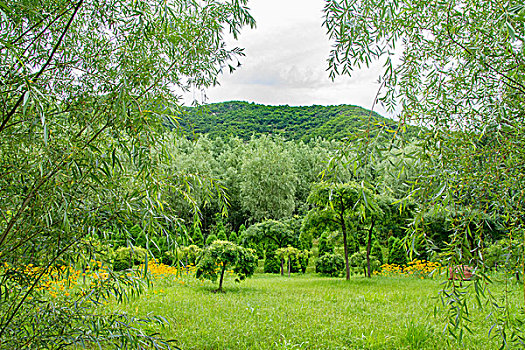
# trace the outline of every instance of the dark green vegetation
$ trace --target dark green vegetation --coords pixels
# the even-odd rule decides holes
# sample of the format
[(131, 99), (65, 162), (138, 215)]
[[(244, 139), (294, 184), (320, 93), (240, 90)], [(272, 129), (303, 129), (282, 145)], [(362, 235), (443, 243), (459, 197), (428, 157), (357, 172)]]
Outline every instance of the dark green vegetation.
[(257, 258), (254, 250), (244, 248), (228, 241), (216, 240), (206, 248), (199, 260), (196, 271), (196, 278), (204, 278), (214, 282), (219, 278), (219, 284), (216, 292), (222, 292), (224, 278), (226, 270), (231, 270), (237, 277), (236, 281), (240, 281), (252, 276), (257, 266)]
[[(438, 316), (443, 310), (435, 300), (443, 281), (429, 279), (421, 280), (408, 277), (391, 278), (385, 277), (369, 280), (363, 277), (353, 277), (350, 281), (307, 274), (295, 276), (291, 278), (267, 275), (256, 275), (240, 285), (235, 284), (232, 277), (226, 280), (226, 294), (211, 294), (216, 285), (209, 283), (189, 282), (178, 286), (161, 285), (148, 293), (140, 299), (123, 306), (117, 306), (118, 310), (143, 316), (150, 312), (168, 318), (171, 322), (171, 328), (160, 330), (166, 337), (175, 339), (182, 349), (380, 349), (489, 349), (498, 348), (498, 339), (491, 339), (487, 334), (490, 322), (484, 319), (484, 313), (477, 309), (473, 300), (469, 301), (474, 335), (468, 337), (463, 345), (458, 345), (443, 329), (442, 316), (433, 317), (434, 306), (438, 305)], [(514, 306), (518, 303), (519, 287), (511, 286), (511, 299)], [(500, 292), (504, 285), (497, 283), (495, 290)], [(156, 293), (162, 288), (163, 293)]]
[(345, 138), (353, 138), (368, 128), (369, 120), (373, 119), (372, 133), (375, 134), (377, 129), (384, 129), (394, 132), (398, 130), (406, 135), (411, 137), (416, 135), (418, 128), (410, 127), (402, 127), (397, 123), (361, 107), (348, 105), (332, 106), (269, 106), (245, 102), (234, 101), (229, 102), (209, 104), (204, 107), (185, 109), (178, 124), (170, 124), (171, 127), (181, 126), (187, 135), (198, 134), (206, 134), (212, 138), (219, 137), (223, 138), (236, 137), (247, 140), (254, 136), (258, 136), (272, 134), (281, 136), (285, 139), (309, 141), (318, 138), (341, 140)]

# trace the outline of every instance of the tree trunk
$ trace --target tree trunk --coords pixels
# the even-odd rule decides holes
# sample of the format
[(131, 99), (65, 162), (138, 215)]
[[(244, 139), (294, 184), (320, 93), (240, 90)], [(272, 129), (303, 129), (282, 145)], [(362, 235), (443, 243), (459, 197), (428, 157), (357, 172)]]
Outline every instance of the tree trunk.
[(281, 272), (281, 276), (284, 276), (284, 258), (281, 258), (281, 267), (280, 265)]
[(221, 273), (219, 284), (219, 288), (218, 286), (217, 292), (221, 292), (223, 291), (222, 287), (224, 275), (226, 268), (226, 264), (223, 264), (222, 268)]
[(291, 275), (291, 257), (288, 257), (288, 277), (292, 276)]
[(368, 234), (368, 238), (366, 254), (367, 262), (367, 277), (371, 279), (371, 275), (370, 256), (372, 240), (372, 234), (375, 222), (376, 221), (372, 219), (370, 228), (369, 229)]
[[(347, 236), (346, 227), (343, 214), (345, 210), (341, 210), (340, 215), (340, 221), (342, 230), (343, 238), (344, 250), (345, 260), (346, 276), (346, 280), (349, 280), (350, 278), (349, 260), (348, 255)], [(343, 203), (341, 201), (341, 209), (344, 209)]]

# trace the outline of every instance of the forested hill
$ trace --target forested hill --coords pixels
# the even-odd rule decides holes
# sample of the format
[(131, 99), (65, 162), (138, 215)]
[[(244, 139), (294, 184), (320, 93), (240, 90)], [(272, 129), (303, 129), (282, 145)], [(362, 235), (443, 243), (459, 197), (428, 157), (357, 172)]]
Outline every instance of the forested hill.
[[(390, 119), (385, 118), (376, 113), (361, 107), (349, 105), (329, 106), (307, 106), (293, 107), (285, 105), (281, 106), (270, 106), (245, 102), (234, 101), (210, 104), (204, 107), (194, 108), (185, 108), (186, 112), (180, 123), (187, 134), (207, 134), (212, 137), (227, 137), (236, 136), (248, 140), (252, 135), (271, 134), (278, 134), (287, 139), (304, 140), (320, 137), (327, 139), (340, 139), (354, 135), (366, 128), (370, 115), (374, 124), (374, 129), (387, 128), (395, 131), (398, 127), (398, 123)], [(414, 128), (410, 128), (409, 134), (415, 134)]]

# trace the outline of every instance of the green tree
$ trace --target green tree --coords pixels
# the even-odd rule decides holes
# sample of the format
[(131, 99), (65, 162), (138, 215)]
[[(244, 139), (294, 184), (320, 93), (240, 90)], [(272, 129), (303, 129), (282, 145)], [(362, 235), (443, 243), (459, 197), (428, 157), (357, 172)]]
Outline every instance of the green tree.
[(228, 239), (226, 232), (226, 229), (223, 222), (222, 217), (218, 216), (217, 217), (216, 230), (215, 230), (217, 237), (217, 239), (224, 241), (227, 241)]
[(194, 228), (192, 238), (193, 243), (197, 246), (199, 247), (203, 247), (204, 245), (204, 238), (201, 229), (199, 225), (195, 225)]
[(210, 234), (206, 239), (206, 246), (210, 246), (212, 243), (218, 239), (216, 235), (214, 234)]
[(339, 254), (328, 253), (319, 257), (316, 261), (316, 272), (326, 275), (333, 276), (338, 276), (343, 270), (345, 266), (345, 262), (343, 257)]
[(180, 258), (181, 258), (184, 263), (184, 267), (186, 268), (190, 265), (195, 265), (197, 262), (202, 252), (202, 250), (199, 246), (195, 245), (190, 245), (183, 248), (182, 247), (181, 253), (182, 253)]
[(377, 240), (378, 239), (374, 240), (372, 245), (370, 255), (371, 255), (375, 256), (378, 261), (380, 261), (379, 262), (381, 266), (384, 262), (383, 252), (382, 247), (379, 241)]
[(265, 136), (250, 142), (251, 148), (245, 152), (241, 170), (242, 176), (241, 191), (243, 208), (250, 212), (252, 217), (257, 221), (268, 219), (278, 220), (292, 215), (295, 208), (295, 192), (297, 177), (290, 154), (281, 140)]
[[(348, 261), (349, 257), (347, 217), (352, 217), (357, 223), (364, 220), (377, 209), (373, 206), (373, 195), (370, 190), (356, 183), (333, 184), (324, 182), (315, 185), (308, 199), (308, 201), (316, 206), (316, 210), (324, 212), (327, 219), (339, 225), (343, 238), (344, 253), (346, 272), (346, 279), (349, 280), (350, 276), (350, 266)], [(353, 235), (358, 235), (356, 230)]]
[[(237, 48), (229, 49), (223, 42), (223, 28), (237, 35), (241, 27), (255, 24), (245, 8), (246, 1), (114, 1), (68, 0), (38, 1), (0, 1), (0, 97), (0, 210), (2, 217), (0, 224), (0, 290), (9, 290), (0, 303), (0, 343), (7, 348), (33, 347), (50, 349), (98, 344), (120, 348), (146, 346), (169, 346), (155, 336), (145, 336), (133, 318), (117, 314), (92, 312), (87, 297), (76, 300), (55, 300), (48, 295), (37, 295), (36, 287), (44, 274), (35, 274), (22, 281), (15, 274), (29, 264), (39, 265), (44, 272), (56, 264), (72, 262), (85, 263), (94, 254), (87, 238), (120, 222), (136, 222), (149, 235), (164, 232), (175, 214), (166, 207), (162, 189), (172, 175), (165, 171), (166, 154), (162, 153), (162, 123), (176, 112), (173, 90), (194, 87), (198, 89), (216, 84), (218, 72), (243, 52)], [(110, 294), (124, 298), (130, 285), (140, 292), (138, 279), (125, 274), (111, 274), (104, 286), (88, 297), (99, 300)], [(32, 331), (26, 334), (28, 320), (32, 320)], [(183, 197), (184, 191), (180, 188), (175, 191)]]
[(369, 277), (371, 271), (377, 271), (380, 267), (380, 263), (378, 259), (374, 256), (369, 254), (365, 251), (358, 251), (353, 254), (349, 259), (350, 265), (362, 269), (364, 275)]
[[(246, 230), (244, 235), (246, 242), (251, 242), (257, 244), (264, 244), (266, 247), (266, 259), (269, 263), (268, 268), (268, 272), (273, 269), (272, 259), (276, 258), (275, 253), (275, 249), (283, 248), (289, 245), (293, 246), (298, 244), (298, 238), (294, 232), (289, 227), (289, 226), (279, 221), (273, 220), (267, 220), (253, 225)], [(284, 261), (280, 258), (281, 274), (284, 274), (283, 265)], [(265, 262), (265, 268), (266, 266), (266, 261)]]
[(230, 235), (229, 240), (234, 243), (238, 244), (238, 239), (237, 235), (235, 231), (232, 231)]
[[(280, 248), (275, 251), (275, 255), (281, 260), (281, 275), (283, 275), (283, 262), (285, 261), (287, 262), (288, 272), (288, 277), (290, 277), (292, 268), (292, 261), (301, 257), (304, 253), (304, 252), (296, 248), (289, 246), (288, 247)], [(306, 254), (308, 254), (307, 251)]]
[(394, 238), (391, 248), (388, 255), (388, 263), (391, 264), (406, 265), (407, 263), (407, 256), (406, 251), (401, 240), (397, 238)]
[(203, 256), (197, 266), (196, 277), (208, 279), (214, 282), (219, 278), (219, 285), (216, 292), (223, 292), (223, 284), (225, 272), (230, 268), (237, 275), (236, 282), (240, 282), (248, 277), (252, 276), (257, 266), (257, 257), (252, 249), (242, 247), (228, 241), (222, 241), (216, 240), (203, 252)]
[[(325, 3), (325, 25), (334, 44), (329, 60), (330, 75), (351, 74), (353, 67), (369, 64), (376, 59), (384, 60), (384, 71), (381, 78), (382, 90), (378, 97), (382, 104), (392, 109), (400, 107), (400, 125), (415, 124), (427, 127), (426, 136), (414, 158), (420, 160), (420, 174), (412, 183), (412, 196), (426, 207), (414, 220), (413, 235), (419, 235), (423, 225), (421, 218), (427, 208), (444, 211), (448, 208), (458, 212), (467, 208), (466, 215), (452, 215), (454, 230), (448, 241), (446, 258), (449, 266), (464, 263), (478, 264), (484, 240), (482, 232), (471, 232), (471, 225), (479, 222), (479, 212), (487, 213), (494, 219), (504, 217), (508, 237), (522, 237), (522, 213), (524, 174), (521, 168), (525, 160), (523, 111), (525, 106), (525, 66), (520, 63), (525, 57), (521, 42), (525, 36), (524, 15), (525, 7), (521, 1), (508, 1), (503, 4), (493, 0), (481, 0), (471, 4), (463, 1), (427, 2), (408, 0), (389, 2), (375, 0), (359, 1), (333, 0)], [(479, 296), (486, 296), (494, 307), (489, 313), (493, 319), (493, 328), (501, 335), (504, 346), (511, 342), (521, 342), (520, 337), (506, 335), (521, 333), (521, 325), (510, 317), (508, 295), (502, 296), (503, 303), (492, 298), (492, 293), (485, 292), (484, 277), (474, 281)], [(460, 339), (469, 322), (466, 299), (468, 290), (458, 290), (450, 281), (443, 294), (449, 296), (450, 315), (448, 328)], [(400, 60), (391, 59), (396, 49)]]

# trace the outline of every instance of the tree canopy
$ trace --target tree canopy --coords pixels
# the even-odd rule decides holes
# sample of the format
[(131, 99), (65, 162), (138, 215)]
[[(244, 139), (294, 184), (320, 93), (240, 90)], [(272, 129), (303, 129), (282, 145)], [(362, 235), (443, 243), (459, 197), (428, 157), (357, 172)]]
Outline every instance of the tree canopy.
[[(0, 305), (0, 342), (3, 347), (21, 347), (60, 348), (67, 345), (105, 342), (121, 348), (138, 346), (138, 342), (163, 343), (154, 336), (145, 338), (133, 326), (133, 320), (116, 314), (101, 316), (89, 312), (86, 299), (61, 301), (35, 295), (38, 282), (47, 271), (58, 263), (88, 263), (94, 253), (88, 237), (113, 229), (124, 230), (139, 222), (146, 235), (167, 234), (167, 228), (178, 223), (177, 215), (164, 206), (166, 196), (161, 190), (165, 184), (178, 196), (192, 203), (184, 173), (175, 181), (164, 165), (167, 155), (162, 149), (163, 122), (177, 110), (176, 90), (199, 89), (216, 84), (219, 71), (243, 54), (241, 49), (227, 46), (223, 41), (224, 29), (236, 35), (243, 26), (254, 26), (254, 21), (246, 9), (246, 1), (130, 1), (63, 0), (25, 1), (0, 1), (0, 154), (0, 258), (2, 263), (0, 290), (4, 291)], [(110, 287), (121, 301), (129, 284), (139, 292), (137, 281), (118, 283), (119, 279), (131, 279), (127, 275), (110, 274), (104, 285), (91, 298), (105, 298)], [(17, 278), (28, 264), (34, 264), (43, 271), (22, 280)], [(32, 320), (32, 330), (27, 334), (27, 320)]]
[[(482, 226), (482, 213), (488, 213), (494, 221), (502, 220), (509, 236), (523, 237), (522, 205), (524, 193), (523, 117), (525, 84), (525, 53), (523, 42), (525, 35), (525, 7), (521, 1), (499, 1), (484, 0), (472, 2), (457, 0), (441, 2), (358, 0), (329, 0), (325, 6), (325, 26), (334, 45), (329, 58), (330, 75), (352, 74), (352, 68), (368, 65), (375, 60), (382, 60), (384, 64), (378, 101), (392, 110), (399, 106), (401, 123), (426, 126), (416, 157), (423, 161), (419, 174), (413, 183), (411, 196), (420, 203), (422, 209), (415, 218), (413, 228), (414, 234), (423, 228), (422, 217), (428, 210), (452, 212), (454, 230), (449, 238), (447, 259), (450, 265), (466, 262), (480, 266), (484, 239), (482, 230), (472, 231), (471, 226)], [(460, 339), (468, 322), (467, 311), (462, 301), (465, 295), (450, 285), (445, 294), (450, 296), (450, 328)], [(494, 317), (494, 326), (506, 345), (506, 327), (519, 327), (509, 317), (504, 303), (495, 303), (494, 316), (503, 310), (503, 317)], [(364, 140), (362, 149), (370, 154), (369, 142)], [(478, 281), (476, 292), (489, 288)], [(520, 341), (518, 336), (511, 341)]]

